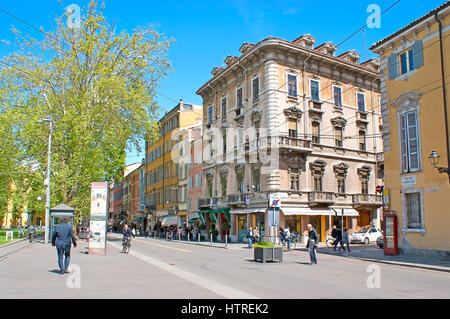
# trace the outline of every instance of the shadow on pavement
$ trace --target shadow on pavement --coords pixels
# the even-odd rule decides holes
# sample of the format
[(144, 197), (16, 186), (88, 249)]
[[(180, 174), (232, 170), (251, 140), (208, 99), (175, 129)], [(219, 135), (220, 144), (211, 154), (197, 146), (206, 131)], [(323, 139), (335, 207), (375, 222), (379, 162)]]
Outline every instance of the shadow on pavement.
[(49, 270), (48, 272), (56, 274), (61, 275), (60, 272), (60, 270), (58, 269), (52, 269), (54, 270)]

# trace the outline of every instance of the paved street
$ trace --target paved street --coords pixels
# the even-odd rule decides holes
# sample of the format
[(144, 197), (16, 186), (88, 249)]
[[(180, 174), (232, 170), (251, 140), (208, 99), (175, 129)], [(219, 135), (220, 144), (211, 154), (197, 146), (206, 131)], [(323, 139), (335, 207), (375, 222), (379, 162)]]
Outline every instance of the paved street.
[[(0, 261), (0, 273), (9, 275), (0, 277), (0, 298), (201, 298), (406, 298), (448, 298), (450, 294), (450, 273), (444, 272), (375, 263), (326, 254), (318, 254), (319, 265), (310, 266), (307, 252), (300, 250), (285, 252), (283, 263), (257, 263), (253, 261), (253, 251), (235, 246), (236, 249), (219, 249), (205, 246), (191, 245), (163, 240), (138, 238), (134, 241), (129, 255), (122, 254), (120, 236), (113, 234), (109, 236), (107, 256), (95, 256), (87, 255), (86, 242), (80, 242), (78, 247), (72, 251), (72, 264), (79, 265), (81, 272), (81, 288), (68, 288), (66, 281), (75, 275), (60, 275), (56, 273), (57, 267), (56, 248), (37, 242)], [(367, 288), (367, 277), (372, 274), (366, 271), (370, 264), (379, 266), (381, 273), (381, 288)]]

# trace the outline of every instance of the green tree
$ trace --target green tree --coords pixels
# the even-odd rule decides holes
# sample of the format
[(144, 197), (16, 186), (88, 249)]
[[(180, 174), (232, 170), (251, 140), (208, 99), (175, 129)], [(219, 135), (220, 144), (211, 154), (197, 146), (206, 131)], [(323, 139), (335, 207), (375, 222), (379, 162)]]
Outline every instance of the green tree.
[(0, 96), (2, 100), (0, 114), (6, 122), (14, 114), (11, 128), (14, 132), (13, 144), (21, 149), (10, 158), (20, 167), (27, 166), (31, 163), (38, 163), (36, 173), (22, 176), (20, 186), (28, 191), (23, 191), (32, 209), (39, 210), (40, 203), (34, 204), (37, 196), (45, 194), (43, 182), (47, 161), (48, 125), (36, 122), (50, 115), (54, 124), (52, 147), (52, 174), (51, 178), (52, 204), (63, 202), (76, 208), (78, 213), (88, 214), (90, 203), (90, 183), (96, 181), (109, 181), (120, 176), (125, 164), (126, 150), (135, 148), (139, 151), (142, 138), (156, 136), (158, 129), (157, 119), (159, 107), (153, 99), (160, 82), (170, 69), (167, 52), (171, 42), (150, 27), (138, 27), (131, 33), (124, 31), (117, 33), (116, 26), (109, 24), (103, 13), (103, 6), (99, 9), (96, 1), (92, 1), (83, 11), (80, 28), (69, 28), (65, 23), (66, 15), (56, 19), (56, 32), (44, 32), (42, 40), (37, 40), (14, 29), (18, 51), (3, 59), (8, 64), (0, 69)]

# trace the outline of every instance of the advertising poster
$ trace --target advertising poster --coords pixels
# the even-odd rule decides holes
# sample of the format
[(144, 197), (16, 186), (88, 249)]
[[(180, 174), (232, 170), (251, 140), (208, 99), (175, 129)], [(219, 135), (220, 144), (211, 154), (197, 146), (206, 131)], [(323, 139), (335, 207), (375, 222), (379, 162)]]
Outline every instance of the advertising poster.
[(106, 255), (106, 244), (107, 222), (107, 217), (108, 203), (107, 199), (108, 191), (108, 183), (98, 182), (97, 183), (93, 182), (91, 189), (91, 201), (90, 224), (89, 253), (95, 255)]

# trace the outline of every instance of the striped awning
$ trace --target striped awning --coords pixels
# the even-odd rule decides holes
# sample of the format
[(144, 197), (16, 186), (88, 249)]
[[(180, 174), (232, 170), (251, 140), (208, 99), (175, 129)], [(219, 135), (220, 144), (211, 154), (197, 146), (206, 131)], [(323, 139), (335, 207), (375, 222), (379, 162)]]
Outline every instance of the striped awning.
[(328, 208), (324, 208), (316, 209), (308, 207), (283, 207), (279, 210), (286, 216), (291, 215), (301, 215), (318, 216), (323, 215), (334, 216), (335, 214), (332, 210)]
[(259, 213), (264, 213), (266, 209), (267, 208), (242, 208), (240, 209), (234, 209), (230, 210), (230, 214), (242, 214)]

